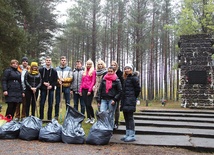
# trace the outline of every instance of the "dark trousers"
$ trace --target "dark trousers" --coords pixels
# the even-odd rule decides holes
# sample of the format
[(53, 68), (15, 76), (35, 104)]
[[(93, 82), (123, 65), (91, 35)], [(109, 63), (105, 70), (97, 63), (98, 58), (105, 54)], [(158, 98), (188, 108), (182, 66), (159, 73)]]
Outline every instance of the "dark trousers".
[(55, 117), (58, 118), (59, 114), (59, 108), (60, 104), (63, 104), (59, 102), (63, 101), (62, 100), (63, 95), (62, 97), (61, 94), (63, 91), (65, 100), (66, 108), (67, 110), (67, 104), (71, 105), (70, 104), (70, 87), (62, 87), (62, 91), (61, 89), (62, 92), (60, 92), (60, 87), (57, 87), (55, 93), (56, 100), (55, 109)]
[(115, 124), (118, 125), (119, 123), (120, 110), (119, 109), (119, 102), (117, 102), (117, 105), (115, 113)]
[(28, 117), (30, 112), (30, 105), (31, 107), (31, 115), (35, 116), (35, 110), (37, 109), (36, 104), (37, 99), (38, 95), (38, 89), (35, 94), (34, 96), (34, 92), (33, 94), (32, 90), (26, 90), (25, 94), (26, 98), (26, 108), (25, 106), (26, 110), (26, 117)]
[(87, 118), (92, 119), (90, 118), (94, 118), (94, 111), (92, 105), (93, 96), (93, 92), (92, 91), (90, 95), (87, 95), (88, 91), (88, 89), (82, 89), (82, 96), (86, 107), (87, 117)]
[(12, 115), (10, 116), (14, 117), (14, 112), (15, 114), (16, 107), (18, 103), (7, 103), (8, 106), (6, 112), (6, 116), (8, 115)]
[(44, 108), (47, 96), (48, 96), (48, 108), (47, 115), (47, 119), (50, 120), (52, 119), (52, 115), (53, 103), (53, 94), (54, 90), (47, 90), (43, 89), (42, 91), (41, 89), (41, 93), (40, 108), (40, 119), (44, 119)]
[(126, 126), (126, 130), (135, 130), (135, 125), (134, 121), (133, 112), (123, 112), (124, 117)]
[(85, 112), (85, 104), (82, 96), (79, 95), (79, 93), (73, 92), (74, 107), (77, 111), (78, 110), (78, 106), (80, 104), (78, 104), (80, 100), (81, 112), (84, 116)]

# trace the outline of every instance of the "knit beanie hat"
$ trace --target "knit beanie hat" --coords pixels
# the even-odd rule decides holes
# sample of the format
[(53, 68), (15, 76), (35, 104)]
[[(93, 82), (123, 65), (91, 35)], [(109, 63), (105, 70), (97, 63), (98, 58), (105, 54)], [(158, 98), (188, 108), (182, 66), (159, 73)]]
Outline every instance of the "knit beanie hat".
[(133, 66), (131, 64), (127, 64), (123, 67), (126, 68), (127, 67), (131, 69), (132, 70), (133, 70)]
[(31, 67), (35, 66), (38, 67), (38, 63), (36, 62), (31, 62)]
[(26, 61), (28, 61), (28, 58), (27, 57), (23, 57), (21, 61), (21, 62)]

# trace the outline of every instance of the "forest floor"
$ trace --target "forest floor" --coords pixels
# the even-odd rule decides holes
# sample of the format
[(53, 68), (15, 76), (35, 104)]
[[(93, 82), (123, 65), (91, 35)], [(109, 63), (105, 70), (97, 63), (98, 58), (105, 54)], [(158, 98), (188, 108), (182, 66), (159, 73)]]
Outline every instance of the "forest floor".
[(213, 153), (199, 152), (198, 152), (191, 150), (181, 148), (169, 147), (146, 146), (137, 145), (125, 144), (112, 144), (101, 146), (92, 145), (84, 144), (71, 144), (57, 143), (53, 143), (41, 142), (37, 140), (33, 141), (26, 141), (18, 139), (14, 139), (16, 140), (0, 140), (0, 154), (25, 155), (52, 155), (56, 154), (65, 155), (209, 155)]
[[(19, 139), (15, 139), (11, 140), (0, 140), (0, 154), (27, 155), (35, 155), (58, 154), (65, 155), (63, 154), (70, 155), (126, 155), (203, 155), (214, 154), (214, 152), (203, 152), (203, 150), (189, 150), (184, 148), (172, 147), (145, 146), (140, 145), (124, 144), (115, 144), (111, 143), (107, 145), (101, 146), (92, 145), (84, 144), (66, 144), (61, 142), (57, 143), (53, 143), (43, 142), (37, 140), (31, 141), (27, 141)], [(150, 109), (180, 109), (180, 102), (169, 102), (163, 107), (160, 102), (156, 102), (150, 102), (147, 107), (145, 102), (141, 102), (141, 104), (137, 106), (137, 110)], [(3, 104), (3, 111), (0, 113), (4, 114), (5, 112), (6, 106), (7, 105)], [(84, 126), (89, 129), (91, 126)], [(83, 122), (83, 126), (85, 125)], [(96, 105), (93, 106), (96, 107)], [(120, 118), (123, 119), (123, 117)]]

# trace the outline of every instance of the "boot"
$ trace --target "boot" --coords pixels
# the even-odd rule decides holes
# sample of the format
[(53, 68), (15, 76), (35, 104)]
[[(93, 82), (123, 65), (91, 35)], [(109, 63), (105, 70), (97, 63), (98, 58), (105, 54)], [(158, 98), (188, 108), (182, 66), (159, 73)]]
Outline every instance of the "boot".
[(135, 131), (133, 130), (129, 130), (129, 136), (126, 138), (125, 138), (124, 142), (131, 142), (136, 141), (135, 135)]
[(129, 136), (129, 131), (131, 130), (126, 130), (126, 135), (121, 138), (120, 140), (123, 141)]

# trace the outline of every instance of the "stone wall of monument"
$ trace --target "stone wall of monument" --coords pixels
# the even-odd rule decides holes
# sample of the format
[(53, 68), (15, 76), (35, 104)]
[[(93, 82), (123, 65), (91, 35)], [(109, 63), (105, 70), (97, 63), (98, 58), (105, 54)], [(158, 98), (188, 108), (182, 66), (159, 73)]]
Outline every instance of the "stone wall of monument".
[(181, 106), (185, 107), (196, 108), (214, 108), (214, 64), (212, 64), (212, 56), (214, 52), (213, 48), (214, 40), (211, 35), (203, 34), (199, 34), (197, 35), (185, 35), (181, 36), (178, 44), (180, 49), (180, 52), (178, 56), (179, 65), (180, 71), (180, 77), (179, 92), (181, 100)]

